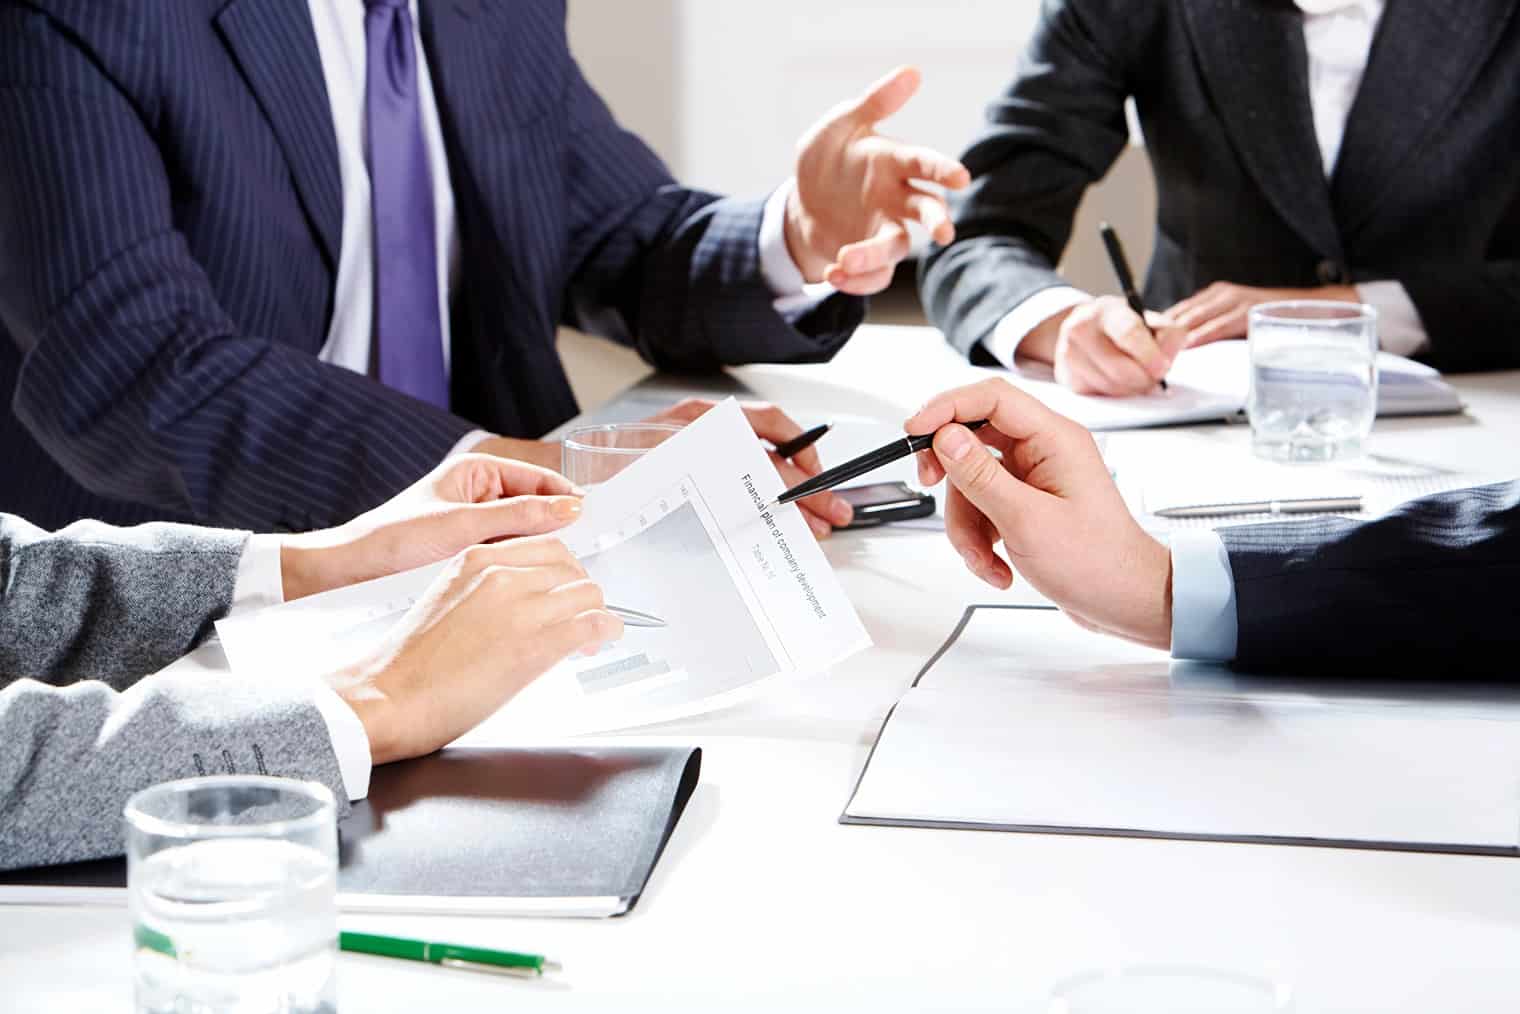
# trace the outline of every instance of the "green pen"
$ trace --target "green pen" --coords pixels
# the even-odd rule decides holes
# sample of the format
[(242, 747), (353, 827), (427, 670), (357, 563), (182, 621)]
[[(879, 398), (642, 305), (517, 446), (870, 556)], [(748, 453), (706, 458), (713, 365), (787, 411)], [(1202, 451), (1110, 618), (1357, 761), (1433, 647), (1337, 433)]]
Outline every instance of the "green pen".
[[(340, 933), (340, 949), (344, 951), (433, 963), (449, 967), (527, 978), (533, 978), (561, 969), (560, 964), (542, 956), (344, 931)], [(171, 937), (140, 924), (135, 929), (136, 946), (175, 959), (181, 957)]]
[(433, 963), (448, 967), (530, 978), (562, 969), (559, 964), (542, 956), (387, 936), (343, 931), (339, 936), (340, 950), (380, 956)]

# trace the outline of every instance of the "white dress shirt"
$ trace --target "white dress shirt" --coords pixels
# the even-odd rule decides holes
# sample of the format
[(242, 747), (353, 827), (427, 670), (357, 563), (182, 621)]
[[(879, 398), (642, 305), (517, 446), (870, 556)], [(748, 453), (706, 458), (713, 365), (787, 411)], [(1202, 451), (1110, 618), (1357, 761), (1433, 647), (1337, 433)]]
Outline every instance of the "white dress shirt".
[[(322, 360), (367, 375), (372, 347), (374, 274), (371, 187), (365, 155), (365, 98), (367, 55), (364, 0), (308, 0), (335, 130), (343, 203), (343, 223), (331, 322), (327, 340), (319, 355)], [(420, 35), (416, 0), (410, 6), (417, 63), (422, 124), (434, 199), (443, 352), (446, 371), (451, 367), (450, 299), (458, 278), (460, 252), (451, 179), (427, 57)], [(833, 291), (825, 287), (804, 287), (804, 279), (786, 247), (784, 211), (793, 184), (789, 181), (773, 192), (763, 212), (759, 241), (760, 269), (775, 298), (779, 313), (798, 314)], [(327, 686), (314, 686), (313, 699), (327, 725), (346, 790), (352, 800), (367, 795), (371, 766), (370, 743), (355, 713)], [(283, 602), (278, 538), (254, 535), (245, 548), (234, 591), (234, 611)], [(466, 450), (491, 434), (475, 430), (460, 441), (450, 453)]]
[[(1373, 40), (1386, 0), (1296, 0), (1304, 12), (1303, 23), (1308, 62), (1308, 85), (1316, 136), (1327, 178), (1334, 172), (1348, 119), (1364, 74)], [(1396, 281), (1374, 281), (1357, 284), (1358, 298), (1378, 310), (1380, 340), (1383, 348), (1399, 355), (1415, 355), (1429, 344), (1419, 313), (1402, 284)], [(1012, 367), (1019, 343), (1041, 323), (1094, 297), (1071, 286), (1055, 286), (1037, 292), (1003, 317), (983, 345), (1004, 366)]]

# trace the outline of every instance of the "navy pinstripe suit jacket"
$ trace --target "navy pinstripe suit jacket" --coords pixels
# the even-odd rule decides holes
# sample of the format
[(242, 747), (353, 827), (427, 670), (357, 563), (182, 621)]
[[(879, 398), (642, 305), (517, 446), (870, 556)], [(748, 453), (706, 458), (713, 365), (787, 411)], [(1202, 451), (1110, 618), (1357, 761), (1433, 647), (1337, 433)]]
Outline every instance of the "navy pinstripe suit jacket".
[(86, 515), (123, 523), (160, 517), (259, 529), (331, 526), (379, 502), (432, 467), (474, 424), (508, 435), (538, 436), (577, 410), (552, 338), (560, 321), (634, 345), (655, 365), (693, 370), (743, 362), (827, 359), (861, 320), (862, 302), (837, 296), (796, 322), (777, 316), (757, 262), (761, 205), (682, 189), (640, 140), (620, 129), (577, 69), (565, 41), (563, 0), (421, 0), (420, 18), (450, 162), (462, 256), (453, 319), (452, 415), (316, 359), (328, 333), (341, 223), (340, 178), (330, 108), (307, 4), (295, 0), (0, 0), (0, 400), (0, 507), (51, 528)]
[(1236, 666), (1251, 671), (1279, 670), (1436, 679), (1456, 675), (1514, 678), (1520, 640), (1520, 600), (1513, 590), (1520, 585), (1520, 480), (1426, 497), (1367, 523), (1335, 518), (1220, 529), (1235, 583), (1238, 630)]

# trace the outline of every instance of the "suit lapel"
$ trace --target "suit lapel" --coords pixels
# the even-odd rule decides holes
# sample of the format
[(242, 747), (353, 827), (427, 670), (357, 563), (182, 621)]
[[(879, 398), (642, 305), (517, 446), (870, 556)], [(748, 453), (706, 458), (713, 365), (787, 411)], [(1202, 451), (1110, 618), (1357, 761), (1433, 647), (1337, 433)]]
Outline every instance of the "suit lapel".
[(1332, 184), (1332, 195), (1343, 233), (1348, 236), (1369, 218), (1402, 163), (1428, 141), (1429, 136), (1447, 118), (1488, 61), (1515, 9), (1517, 0), (1390, 0), (1381, 20), (1363, 80), (1348, 121)]
[(1341, 246), (1314, 127), (1307, 81), (1307, 57), (1300, 14), (1291, 3), (1268, 0), (1184, 0), (1188, 28), (1204, 79), (1239, 158), (1277, 212), (1321, 256), (1341, 259)]
[(308, 6), (296, 0), (232, 0), (217, 15), (215, 23), (271, 125), (289, 165), (294, 185), (331, 268), (336, 269), (342, 224), (341, 180), (332, 114)]

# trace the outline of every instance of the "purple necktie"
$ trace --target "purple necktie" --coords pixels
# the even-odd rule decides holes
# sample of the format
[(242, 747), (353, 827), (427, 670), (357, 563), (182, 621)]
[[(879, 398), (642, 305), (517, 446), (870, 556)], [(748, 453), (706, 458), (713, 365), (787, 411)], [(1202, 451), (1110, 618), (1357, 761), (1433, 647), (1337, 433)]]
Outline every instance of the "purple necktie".
[(366, 116), (374, 234), (374, 336), (378, 377), (382, 383), (439, 407), (448, 408), (449, 388), (443, 357), (433, 194), (421, 119), (416, 50), (407, 0), (365, 0), (367, 49)]

